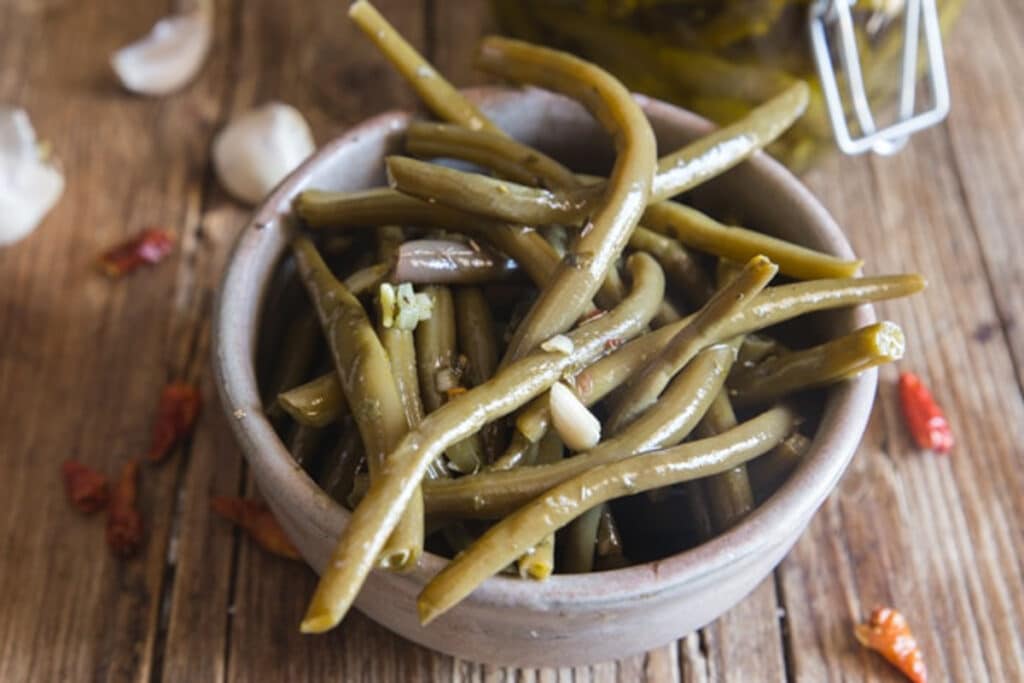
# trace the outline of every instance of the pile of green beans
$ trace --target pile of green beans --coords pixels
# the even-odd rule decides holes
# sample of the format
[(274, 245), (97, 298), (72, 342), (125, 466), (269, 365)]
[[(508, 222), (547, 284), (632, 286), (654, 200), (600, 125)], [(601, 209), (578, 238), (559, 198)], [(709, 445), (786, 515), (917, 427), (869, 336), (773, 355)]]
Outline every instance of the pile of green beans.
[[(735, 165), (782, 133), (806, 107), (807, 89), (797, 85), (737, 123), (657, 160), (650, 126), (628, 92), (610, 75), (569, 55), (506, 39), (486, 39), (480, 64), (491, 73), (564, 92), (580, 100), (615, 138), (618, 157), (607, 180), (583, 175), (507, 136), (424, 62), (366, 1), (359, 1), (350, 13), (444, 122), (415, 122), (406, 133), (406, 156), (387, 159), (394, 187), (347, 193), (307, 190), (294, 201), (295, 237), (276, 286), (293, 294), (270, 296), (260, 336), (261, 378), (278, 400), (268, 411), (296, 459), (334, 500), (353, 509), (300, 627), (306, 632), (325, 632), (341, 621), (372, 569), (409, 570), (424, 550), (455, 558), (423, 591), (419, 610), (424, 624), (451, 607), (489, 576), (510, 569), (526, 581), (541, 581), (553, 573), (604, 571), (699, 543), (737, 523), (781, 484), (813, 444), (814, 414), (799, 414), (789, 396), (835, 383), (902, 355), (903, 335), (892, 322), (829, 339), (773, 339), (775, 326), (809, 313), (913, 294), (925, 285), (917, 275), (857, 277), (860, 265), (749, 229), (729, 228), (670, 197)], [(628, 532), (637, 525), (626, 502), (643, 493), (651, 508), (672, 491), (684, 491), (702, 525), (681, 524), (669, 549), (652, 548)], [(469, 174), (430, 163), (437, 158), (469, 160), (483, 171)], [(294, 282), (303, 284), (309, 303), (296, 300)]]

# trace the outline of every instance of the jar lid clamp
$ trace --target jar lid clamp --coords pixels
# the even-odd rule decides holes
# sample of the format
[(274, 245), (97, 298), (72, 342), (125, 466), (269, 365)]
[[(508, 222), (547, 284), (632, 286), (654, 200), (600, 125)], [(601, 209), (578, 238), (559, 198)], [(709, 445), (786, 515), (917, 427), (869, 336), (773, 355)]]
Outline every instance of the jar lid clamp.
[[(905, 145), (910, 135), (939, 123), (949, 114), (950, 98), (939, 20), (935, 0), (906, 0), (904, 11), (904, 39), (901, 69), (898, 118), (892, 125), (879, 129), (876, 125), (863, 76), (851, 8), (857, 0), (815, 0), (809, 7), (808, 23), (812, 48), (836, 142), (844, 153), (854, 155), (870, 151), (884, 155), (894, 154)], [(932, 107), (916, 113), (916, 78), (922, 24), (924, 40), (924, 71), (931, 90)], [(846, 109), (830, 47), (830, 33), (837, 42), (837, 52), (852, 106), (852, 116), (860, 130), (860, 135), (854, 137), (849, 124)]]

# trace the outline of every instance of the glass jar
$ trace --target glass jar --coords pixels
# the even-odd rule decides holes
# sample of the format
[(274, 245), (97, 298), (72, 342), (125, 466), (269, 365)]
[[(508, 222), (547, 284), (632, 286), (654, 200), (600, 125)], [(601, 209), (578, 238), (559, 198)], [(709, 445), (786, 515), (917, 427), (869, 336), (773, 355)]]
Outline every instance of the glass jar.
[[(805, 169), (823, 150), (834, 149), (836, 139), (845, 151), (895, 151), (899, 145), (865, 139), (877, 131), (870, 110), (856, 107), (857, 82), (862, 82), (862, 102), (895, 104), (901, 89), (901, 75), (908, 24), (904, 10), (910, 0), (858, 0), (843, 6), (846, 34), (829, 0), (494, 0), (495, 13), (503, 30), (513, 36), (570, 50), (607, 68), (633, 90), (680, 105), (721, 124), (731, 122), (801, 78), (810, 84), (812, 95), (806, 115), (768, 151), (797, 171)], [(925, 69), (932, 69), (934, 110), (928, 125), (944, 117), (945, 78), (940, 49), (938, 66), (930, 61), (927, 40), (922, 55), (907, 59), (910, 82)], [(935, 33), (947, 33), (958, 15), (964, 0), (923, 0), (934, 5)], [(815, 44), (812, 36), (815, 19), (822, 26), (821, 43)], [(859, 77), (844, 59), (856, 54)], [(897, 118), (915, 115), (913, 95), (907, 112), (900, 111)], [(852, 53), (843, 50), (842, 38), (848, 38)], [(928, 38), (928, 15), (921, 24)], [(833, 64), (845, 64), (845, 69), (835, 70)], [(920, 22), (919, 8), (913, 21)]]

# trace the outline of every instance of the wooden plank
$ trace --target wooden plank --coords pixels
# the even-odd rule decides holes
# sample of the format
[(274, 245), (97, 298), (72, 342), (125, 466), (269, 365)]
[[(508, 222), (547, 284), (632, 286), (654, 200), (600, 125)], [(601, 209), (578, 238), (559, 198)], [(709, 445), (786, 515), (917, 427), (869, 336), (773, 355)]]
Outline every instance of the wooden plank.
[[(1008, 338), (1015, 359), (1018, 381), (1024, 384), (1024, 297), (1012, 295), (1024, 291), (1024, 246), (1019, 237), (1020, 220), (1024, 213), (1024, 196), (1019, 189), (1024, 186), (1024, 106), (1018, 86), (1020, 66), (1024, 61), (1024, 39), (1021, 34), (1020, 7), (1016, 2), (967, 3), (961, 23), (948, 48), (954, 105), (947, 128), (957, 164), (964, 201), (980, 244), (988, 275), (996, 294), (996, 317), (981, 324), (971, 332), (980, 341), (1003, 334)], [(978, 39), (998, 48), (978, 49)]]
[[(884, 369), (874, 417), (859, 453), (835, 495), (827, 502), (780, 571), (791, 642), (790, 661), (795, 681), (887, 680), (891, 673), (881, 659), (862, 650), (852, 638), (852, 625), (878, 603), (891, 604), (904, 611), (918, 636), (935, 680), (1020, 680), (1022, 665), (1021, 620), (1024, 613), (1024, 576), (1018, 554), (1024, 486), (1019, 469), (1024, 405), (1013, 381), (1013, 363), (1001, 337), (983, 346), (971, 333), (996, 315), (979, 248), (959, 198), (957, 172), (942, 129), (919, 135), (905, 152), (890, 159), (833, 159), (809, 180), (844, 225), (859, 252), (867, 257), (869, 273), (917, 270), (930, 278), (929, 291), (913, 299), (880, 305), (880, 314), (905, 326), (909, 350), (902, 367), (921, 372), (945, 406), (960, 440), (953, 456), (945, 458), (915, 451), (905, 432), (897, 403), (894, 368)], [(1001, 428), (985, 427), (986, 416), (999, 415)]]
[[(197, 279), (190, 256), (198, 249), (187, 228), (197, 222), (199, 188), (212, 118), (216, 116), (223, 79), (209, 71), (181, 95), (161, 100), (136, 98), (119, 90), (106, 60), (114, 49), (144, 33), (166, 8), (112, 2), (47, 4), (7, 2), (1, 12), (3, 56), (0, 100), (27, 107), (40, 135), (50, 141), (67, 175), (66, 194), (42, 227), (25, 242), (0, 251), (0, 268), (5, 280), (0, 300), (0, 431), (4, 436), (0, 478), (8, 489), (0, 532), (0, 586), (6, 602), (0, 618), (0, 680), (148, 680), (176, 485), (182, 466), (181, 457), (159, 467), (144, 466), (141, 487), (148, 541), (137, 560), (116, 562), (105, 547), (102, 515), (87, 520), (71, 510), (59, 490), (59, 463), (72, 456), (112, 474), (124, 459), (145, 453), (160, 387), (171, 376), (194, 376), (199, 359), (193, 354), (195, 302), (189, 291)], [(150, 224), (164, 225), (179, 232), (182, 250), (162, 266), (118, 282), (108, 281), (92, 268), (98, 251)]]

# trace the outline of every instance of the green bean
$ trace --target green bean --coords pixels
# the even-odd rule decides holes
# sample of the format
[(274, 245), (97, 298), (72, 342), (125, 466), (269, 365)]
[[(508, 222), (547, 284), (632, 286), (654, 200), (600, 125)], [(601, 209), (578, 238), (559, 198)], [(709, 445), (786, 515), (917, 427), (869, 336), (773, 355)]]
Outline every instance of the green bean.
[(278, 405), (299, 424), (322, 428), (348, 413), (348, 407), (335, 371), (331, 371), (297, 387), (293, 388), (278, 395)]
[(344, 503), (351, 492), (356, 474), (361, 464), (365, 459), (365, 453), (362, 447), (362, 442), (357, 429), (353, 425), (348, 428), (342, 428), (340, 436), (334, 450), (329, 453), (321, 469), (322, 473), (319, 482), (323, 490), (334, 500)]
[[(540, 434), (535, 442), (531, 441), (524, 436), (518, 429), (513, 435), (510, 443), (503, 454), (491, 464), (488, 470), (493, 471), (509, 470), (526, 463), (531, 447), (544, 436)], [(546, 407), (547, 401), (541, 400), (539, 404)]]
[(771, 358), (748, 370), (741, 370), (736, 377), (730, 379), (730, 394), (735, 404), (742, 407), (771, 402), (781, 396), (810, 388), (819, 387), (854, 376), (866, 370), (902, 357), (905, 346), (904, 335), (899, 326), (890, 322), (879, 322), (811, 348)]
[(610, 570), (620, 568), (628, 565), (628, 561), (625, 557), (620, 534), (613, 514), (608, 504), (603, 504), (601, 517), (597, 532), (597, 542), (596, 546), (597, 556), (595, 563), (596, 568), (600, 571)]
[[(927, 285), (921, 276), (914, 274), (810, 281), (766, 288), (742, 311), (734, 315), (722, 331), (719, 341), (768, 327), (813, 312), (907, 296), (922, 290)], [(634, 373), (666, 344), (670, 338), (694, 318), (689, 316), (678, 322), (658, 329), (631, 342), (579, 373), (573, 383), (574, 390), (585, 405), (593, 405), (606, 396)], [(545, 402), (535, 401), (521, 413), (516, 422), (517, 430), (531, 441), (536, 441), (547, 431), (549, 416)]]
[(386, 165), (390, 186), (405, 194), (427, 201), (432, 201), (473, 214), (510, 222), (536, 226), (576, 224), (584, 217), (587, 209), (600, 194), (592, 186), (570, 191), (556, 191), (536, 188), (509, 181), (495, 179), (401, 156), (387, 156)]
[(714, 292), (714, 287), (709, 277), (692, 253), (676, 240), (650, 230), (643, 226), (638, 226), (631, 237), (629, 246), (634, 249), (648, 252), (658, 260), (665, 272), (667, 281), (674, 287), (681, 291), (687, 303), (696, 308), (704, 305)]
[(371, 265), (356, 271), (346, 278), (343, 283), (352, 295), (358, 297), (373, 291), (386, 278), (389, 268), (387, 263), (378, 263), (380, 264)]
[(737, 370), (744, 368), (752, 367), (769, 356), (787, 352), (786, 348), (774, 338), (760, 334), (748, 334), (744, 338), (739, 350), (736, 364)]
[(492, 527), (468, 549), (431, 580), (420, 594), (418, 604), (421, 623), (426, 624), (450, 608), (470, 593), (480, 583), (506, 565), (512, 558), (593, 506), (615, 498), (698, 478), (724, 471), (761, 454), (775, 445), (789, 432), (794, 418), (791, 410), (781, 407), (771, 410), (720, 436), (634, 457), (621, 462), (592, 469), (554, 487)]
[(467, 214), (401, 194), (388, 187), (356, 192), (328, 192), (309, 190), (299, 193), (294, 202), (294, 210), (312, 228), (348, 228), (367, 227), (391, 223), (441, 228), (474, 236), (487, 241), (516, 261), (535, 284), (542, 285), (548, 282), (559, 261), (558, 256), (544, 238), (532, 229), (516, 227), (481, 219)]
[(749, 473), (755, 496), (758, 502), (763, 502), (782, 485), (810, 449), (812, 440), (799, 432), (794, 432), (771, 451), (749, 465)]
[(402, 227), (395, 225), (388, 225), (377, 228), (377, 255), (378, 261), (385, 264), (394, 262), (397, 258), (397, 253), (405, 241), (405, 235)]
[(481, 129), (500, 132), (480, 111), (438, 73), (379, 13), (368, 1), (360, 0), (350, 6), (349, 17), (377, 47), (402, 75), (432, 111), (442, 118), (476, 130)]
[(288, 449), (296, 463), (302, 468), (307, 469), (312, 465), (316, 456), (320, 451), (325, 435), (325, 430), (307, 425), (298, 424), (288, 440)]
[[(361, 304), (331, 273), (309, 238), (298, 237), (292, 243), (299, 272), (315, 305), (326, 335), (340, 383), (366, 449), (371, 477), (380, 477), (385, 468), (387, 456), (401, 437), (409, 430), (387, 356)], [(409, 570), (415, 566), (422, 551), (423, 535), (422, 497), (414, 490), (401, 513), (401, 518), (387, 547), (377, 548), (384, 551), (381, 560), (383, 566), (397, 570)]]
[(374, 564), (374, 560), (398, 522), (402, 510), (412, 498), (429, 464), (450, 445), (478, 431), (484, 424), (509, 414), (546, 390), (566, 372), (574, 372), (600, 354), (609, 339), (628, 338), (643, 330), (664, 294), (664, 278), (655, 261), (642, 254), (635, 254), (626, 263), (633, 276), (633, 289), (621, 304), (607, 314), (579, 327), (568, 335), (573, 342), (573, 351), (568, 353), (536, 351), (498, 371), (488, 382), (456, 397), (425, 418), (418, 428), (408, 433), (387, 459), (382, 476), (375, 480), (338, 539), (336, 547), (322, 574), (301, 626), (303, 633), (322, 632), (335, 626), (345, 615)]
[[(804, 82), (796, 82), (736, 122), (704, 136), (673, 153), (660, 158), (649, 201), (653, 203), (678, 195), (730, 169), (778, 137), (798, 119), (807, 106), (809, 89)], [(466, 132), (456, 141), (436, 141), (434, 149), (440, 148), (444, 156), (466, 160), (499, 172), (510, 180), (525, 185), (543, 185), (553, 189), (566, 189), (579, 187), (589, 180), (577, 177), (572, 184), (559, 163), (526, 145), (510, 142), (499, 148), (491, 142), (491, 136)], [(416, 133), (421, 140), (434, 132), (422, 129)], [(515, 160), (534, 158), (539, 161), (515, 165)], [(589, 205), (580, 215), (586, 215), (594, 209)], [(531, 178), (538, 178), (543, 182), (531, 182)], [(440, 135), (431, 135), (431, 140), (437, 140)]]
[(570, 522), (565, 529), (564, 553), (564, 573), (587, 573), (593, 570), (598, 530), (605, 505), (601, 504), (587, 510)]
[[(555, 535), (551, 533), (517, 559), (517, 563), (520, 577), (536, 580), (546, 580), (554, 570)], [(540, 441), (536, 462), (541, 465), (554, 463), (560, 461), (564, 455), (564, 447), (560, 439), (553, 433), (549, 433)]]
[[(449, 385), (445, 389), (455, 388), (458, 381), (456, 370), (456, 323), (453, 298), (449, 287), (431, 285), (422, 290), (433, 302), (431, 317), (418, 323), (415, 333), (420, 392), (427, 412), (434, 412), (447, 401), (444, 392), (439, 386), (446, 376)], [(450, 466), (458, 472), (469, 473), (477, 471), (482, 463), (480, 438), (478, 434), (473, 434), (465, 440), (455, 443), (445, 451)]]
[(774, 277), (779, 269), (764, 256), (755, 256), (746, 265), (738, 276), (720, 289), (695, 315), (690, 323), (677, 333), (665, 348), (628, 381), (616, 398), (606, 427), (614, 433), (630, 422), (656, 402), (671, 378), (705, 346), (720, 338), (719, 331), (733, 316), (752, 301)]
[[(490, 307), (481, 290), (475, 287), (460, 287), (455, 290), (454, 297), (458, 343), (459, 348), (466, 359), (466, 366), (464, 372), (464, 385), (469, 388), (484, 384), (494, 373), (497, 367), (499, 354), (495, 332), (495, 324), (491, 314)], [(493, 462), (500, 452), (503, 439), (501, 424), (491, 423), (482, 429), (480, 435), (486, 463)]]
[(483, 131), (473, 131), (463, 127), (449, 124), (415, 121), (409, 124), (406, 133), (406, 149), (410, 154), (422, 158), (451, 158), (464, 160), (494, 171), (500, 176), (517, 183), (534, 186), (573, 187), (577, 181), (573, 172), (552, 158), (507, 137)]
[[(436, 200), (450, 209), (514, 223), (527, 223), (532, 225), (577, 224), (590, 208), (584, 198), (593, 190), (589, 187), (570, 193), (538, 189), (408, 159), (390, 157), (389, 162), (393, 180), (400, 191)], [(643, 213), (643, 225), (660, 233), (671, 235), (684, 245), (731, 260), (742, 262), (758, 254), (764, 254), (779, 264), (782, 273), (800, 279), (852, 276), (863, 263), (858, 260), (845, 260), (758, 232), (738, 227), (728, 227), (697, 210), (675, 202), (665, 201), (650, 204)], [(584, 231), (581, 242), (591, 234)]]
[(518, 327), (506, 351), (505, 363), (522, 357), (544, 340), (567, 329), (583, 314), (625, 246), (649, 196), (656, 156), (654, 135), (642, 111), (622, 85), (604, 71), (568, 54), (504, 38), (489, 37), (482, 42), (477, 63), (491, 74), (557, 91), (581, 101), (614, 137), (618, 154), (606, 191), (592, 218), (591, 223), (545, 285), (523, 323)]
[(450, 481), (429, 483), (424, 486), (425, 501), (432, 516), (452, 516), (491, 519), (507, 514), (551, 486), (595, 467), (618, 461), (646, 451), (673, 445), (681, 440), (694, 428), (721, 387), (733, 359), (733, 350), (725, 346), (715, 346), (703, 351), (673, 380), (661, 401), (622, 432), (602, 442), (589, 451), (547, 466), (521, 467), (506, 471), (492, 471)]
[(645, 226), (657, 232), (673, 236), (685, 245), (732, 261), (743, 262), (756, 255), (762, 254), (778, 264), (780, 272), (797, 279), (841, 278), (853, 276), (863, 263), (859, 260), (845, 260), (758, 232), (738, 227), (727, 227), (695, 209), (673, 202), (662, 202), (648, 206), (643, 219)]
[[(308, 376), (315, 362), (322, 337), (318, 320), (315, 311), (310, 309), (301, 312), (290, 324), (277, 354), (279, 361), (275, 370), (272, 386), (275, 393), (303, 382)], [(265, 410), (267, 418), (273, 422), (280, 420), (284, 415), (282, 408), (273, 400)]]
[[(732, 527), (753, 509), (754, 503), (746, 465), (742, 464), (731, 469), (702, 480), (712, 526), (716, 532), (723, 532)], [(723, 433), (736, 426), (738, 421), (728, 396), (727, 390), (723, 389), (715, 399), (697, 429), (698, 436), (709, 437)]]

